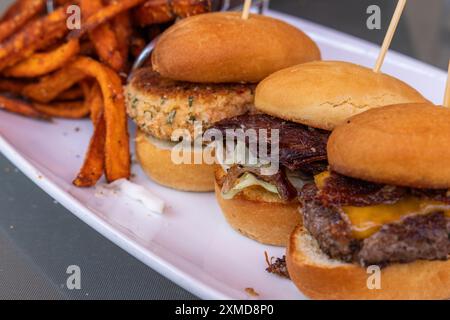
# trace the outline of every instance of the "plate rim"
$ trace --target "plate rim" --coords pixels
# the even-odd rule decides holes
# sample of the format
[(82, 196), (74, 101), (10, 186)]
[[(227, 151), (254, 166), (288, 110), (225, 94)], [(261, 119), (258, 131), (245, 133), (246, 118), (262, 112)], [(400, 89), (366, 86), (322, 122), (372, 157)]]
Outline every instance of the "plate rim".
[[(40, 188), (78, 218), (104, 237), (134, 257), (160, 274), (201, 299), (230, 300), (235, 298), (221, 292), (212, 286), (197, 279), (171, 263), (161, 258), (156, 254), (121, 233), (98, 216), (67, 191), (41, 173), (32, 163), (32, 159), (29, 160), (17, 150), (13, 146), (0, 132), (0, 152), (10, 161), (26, 176)], [(354, 43), (364, 44), (366, 54), (372, 56), (379, 46), (368, 41), (298, 17), (272, 10), (268, 10), (268, 15), (278, 17), (285, 20), (297, 20), (311, 28), (321, 28), (323, 32), (347, 37), (348, 41), (347, 45), (353, 46)], [(446, 77), (446, 72), (436, 67), (401, 53), (391, 50), (385, 62), (393, 61), (400, 58), (404, 62), (411, 62), (422, 67), (427, 71), (436, 73), (438, 77)], [(309, 35), (313, 38), (325, 38), (324, 34), (318, 34), (314, 31)], [(327, 42), (338, 43), (334, 39), (326, 39)], [(341, 47), (345, 44), (339, 43), (335, 45)]]

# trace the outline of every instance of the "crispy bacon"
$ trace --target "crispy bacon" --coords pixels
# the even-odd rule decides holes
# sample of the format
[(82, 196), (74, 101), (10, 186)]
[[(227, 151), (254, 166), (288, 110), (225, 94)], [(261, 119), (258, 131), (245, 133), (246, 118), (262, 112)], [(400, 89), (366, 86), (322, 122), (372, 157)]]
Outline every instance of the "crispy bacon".
[(279, 161), (281, 165), (293, 171), (298, 170), (313, 174), (318, 173), (326, 168), (327, 158), (326, 147), (329, 135), (329, 132), (312, 128), (296, 123), (282, 120), (268, 115), (260, 114), (252, 115), (248, 114), (224, 120), (215, 124), (213, 128), (220, 131), (229, 138), (236, 138), (239, 134), (235, 131), (235, 135), (227, 136), (234, 130), (243, 129), (244, 131), (252, 129), (256, 131), (258, 139), (262, 137), (258, 134), (261, 130), (267, 130), (267, 147), (269, 153), (272, 135), (272, 130), (279, 130)]
[(348, 177), (332, 172), (329, 178), (326, 179), (323, 188), (319, 191), (319, 196), (325, 206), (368, 206), (382, 204), (390, 204), (395, 203), (404, 197), (411, 196), (450, 203), (450, 193), (446, 190), (418, 189), (379, 184), (369, 182)]
[(267, 252), (265, 252), (265, 256), (266, 262), (268, 266), (266, 269), (267, 272), (273, 274), (277, 275), (284, 278), (290, 279), (290, 276), (287, 267), (286, 260), (286, 256), (281, 257), (283, 258), (278, 258), (272, 257), (269, 259)]
[(406, 195), (407, 190), (404, 188), (371, 183), (361, 180), (351, 178), (332, 172), (330, 176), (326, 179), (323, 187), (319, 193), (322, 200), (325, 205), (345, 206), (347, 205), (358, 206), (366, 206), (380, 204), (387, 204), (396, 202)]
[(450, 190), (444, 189), (410, 189), (410, 191), (412, 195), (417, 197), (426, 198), (432, 200), (443, 202), (450, 204)]

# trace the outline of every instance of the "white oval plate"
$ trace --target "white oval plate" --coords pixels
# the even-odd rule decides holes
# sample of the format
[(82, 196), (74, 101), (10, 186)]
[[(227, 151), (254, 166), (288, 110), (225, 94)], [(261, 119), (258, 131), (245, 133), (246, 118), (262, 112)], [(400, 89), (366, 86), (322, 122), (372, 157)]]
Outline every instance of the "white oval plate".
[[(95, 189), (77, 189), (71, 183), (82, 162), (92, 129), (89, 121), (74, 121), (58, 120), (51, 124), (32, 120), (2, 112), (0, 118), (0, 151), (32, 180), (50, 195), (86, 223), (116, 244), (152, 268), (194, 294), (204, 299), (256, 299), (246, 293), (245, 288), (252, 288), (259, 293), (258, 299), (306, 299), (290, 281), (265, 273), (264, 250), (272, 256), (283, 256), (284, 249), (262, 245), (239, 235), (228, 226), (217, 205), (213, 194), (196, 194), (173, 191), (157, 185), (147, 180), (138, 166), (134, 164), (133, 171), (137, 176), (132, 180), (145, 186), (168, 203), (167, 213), (162, 216), (152, 215), (139, 205), (117, 196), (98, 196)], [(323, 53), (323, 59), (350, 61), (371, 67), (376, 59), (378, 47), (350, 36), (287, 15), (269, 12), (301, 28), (317, 41)], [(445, 72), (399, 54), (390, 52), (382, 70), (408, 82), (435, 103), (441, 103), (445, 85)]]

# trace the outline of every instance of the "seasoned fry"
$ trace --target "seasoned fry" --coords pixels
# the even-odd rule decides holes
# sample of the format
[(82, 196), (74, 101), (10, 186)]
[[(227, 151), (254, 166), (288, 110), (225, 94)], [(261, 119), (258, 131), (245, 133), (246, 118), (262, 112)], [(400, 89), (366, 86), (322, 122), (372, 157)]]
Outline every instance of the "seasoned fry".
[(0, 79), (0, 92), (5, 92), (12, 93), (18, 95), (20, 95), (25, 87), (30, 83), (25, 81), (20, 80), (4, 79)]
[(105, 62), (109, 66), (115, 70), (118, 71), (122, 70), (125, 62), (119, 50), (119, 47), (116, 36), (114, 32), (108, 24), (103, 24), (91, 32), (91, 38), (93, 42), (99, 57), (101, 61)]
[[(141, 53), (145, 46), (167, 27), (167, 22), (175, 21), (177, 18), (210, 11), (211, 0), (53, 0), (55, 11), (48, 13), (44, 12), (48, 0), (16, 0), (0, 18), (0, 93), (5, 93), (5, 97), (0, 95), (0, 109), (39, 119), (49, 120), (53, 117), (73, 119), (79, 119), (89, 116), (94, 128), (84, 163), (73, 183), (77, 187), (93, 187), (104, 174), (108, 182), (130, 177), (131, 160), (130, 156), (128, 126), (122, 82), (129, 71), (132, 61)], [(68, 18), (67, 7), (74, 4), (81, 6), (82, 20), (81, 30), (69, 30), (66, 23)], [(140, 29), (139, 24), (146, 27)], [(165, 23), (160, 25), (154, 23)]]
[(173, 11), (176, 17), (183, 18), (204, 13), (211, 11), (211, 0), (172, 0), (172, 5)]
[(211, 0), (148, 0), (136, 9), (134, 15), (137, 22), (140, 26), (146, 26), (156, 24), (166, 23), (174, 20), (177, 18), (185, 18), (194, 15), (204, 13), (211, 11)]
[(103, 101), (102, 92), (100, 87), (98, 83), (95, 83), (95, 84), (92, 88), (86, 101), (89, 104), (91, 113), (91, 120), (93, 124), (95, 124), (99, 116), (99, 115), (103, 113)]
[(94, 186), (104, 173), (106, 131), (106, 125), (103, 113), (103, 101), (101, 88), (96, 82), (93, 87), (89, 90), (89, 94), (86, 98), (85, 102), (90, 109), (91, 113), (91, 119), (94, 126), (94, 132), (91, 138), (88, 150), (85, 157), (85, 160), (81, 169), (73, 183), (75, 186), (82, 187), (90, 187)]
[(3, 22), (13, 17), (19, 13), (21, 9), (22, 1), (18, 0), (17, 0), (8, 7), (2, 15), (0, 19), (0, 22)]
[(16, 4), (11, 7), (11, 12), (7, 12), (5, 16), (5, 20), (0, 24), (0, 42), (7, 38), (19, 29), (26, 23), (43, 11), (45, 6), (45, 0), (19, 0)]
[(14, 77), (33, 78), (48, 74), (62, 67), (71, 59), (79, 53), (80, 49), (79, 41), (77, 39), (73, 39), (62, 45), (52, 51), (45, 53), (36, 53), (27, 59), (9, 68), (5, 69), (3, 73), (7, 76)]
[(132, 36), (133, 32), (130, 15), (129, 12), (123, 12), (114, 18), (112, 22), (113, 29), (116, 35), (117, 40), (118, 44), (118, 49), (124, 62), (121, 71), (128, 71), (128, 61), (130, 50), (129, 51), (130, 45), (130, 40)]
[(57, 96), (55, 100), (62, 101), (78, 100), (83, 98), (84, 97), (84, 93), (80, 86), (75, 86), (63, 92)]
[(5, 97), (0, 95), (0, 108), (7, 111), (29, 117), (45, 120), (49, 120), (48, 116), (42, 113), (37, 110), (31, 105), (19, 100)]
[(87, 41), (82, 41), (80, 45), (80, 55), (86, 56), (90, 56), (95, 54), (95, 49), (94, 45), (90, 40), (90, 39), (85, 40)]
[(41, 103), (48, 103), (56, 99), (56, 97), (60, 94), (85, 78), (86, 76), (84, 73), (77, 69), (70, 66), (62, 69), (50, 75), (43, 77), (39, 82), (35, 84), (31, 84), (25, 87), (22, 92), (23, 95), (28, 98)]
[(48, 15), (29, 23), (22, 29), (4, 42), (0, 44), (0, 70), (1, 70), (14, 65), (24, 59), (29, 57), (36, 51), (47, 47), (57, 40), (62, 38), (67, 33), (66, 20), (66, 7), (61, 7)]
[(139, 25), (143, 27), (148, 25), (164, 23), (172, 21), (176, 18), (172, 10), (172, 8), (168, 0), (148, 0), (136, 9), (134, 13), (134, 17)]
[(121, 80), (119, 76), (111, 69), (90, 58), (80, 57), (71, 66), (76, 68), (97, 80), (101, 88), (104, 104), (104, 114), (106, 125), (105, 160), (105, 172), (107, 180), (110, 182), (123, 178), (129, 178), (130, 174), (130, 161), (129, 138), (127, 123), (127, 117), (125, 109), (125, 102)]
[[(108, 23), (104, 23), (93, 30), (89, 32), (89, 37), (95, 48), (100, 60), (104, 62), (117, 71), (122, 70), (125, 64), (125, 58), (121, 54), (117, 37), (110, 24)], [(81, 7), (83, 16), (88, 18), (103, 9), (103, 5), (101, 0), (81, 0)]]
[(88, 150), (85, 157), (85, 160), (81, 169), (73, 183), (76, 187), (92, 187), (96, 184), (103, 174), (105, 163), (105, 153), (106, 131), (106, 124), (103, 115), (98, 117), (98, 118), (94, 126), (94, 132), (89, 145)]
[(79, 2), (79, 0), (54, 0), (54, 1), (57, 6), (61, 6), (69, 4), (69, 5), (72, 4), (78, 4)]
[(130, 51), (131, 55), (135, 58), (137, 58), (141, 53), (145, 47), (146, 46), (146, 42), (144, 38), (141, 36), (137, 34), (136, 34), (131, 37)]
[(64, 118), (73, 119), (78, 119), (86, 117), (89, 114), (90, 110), (89, 106), (83, 101), (72, 101), (70, 102), (61, 102), (50, 104), (51, 105), (37, 103), (33, 104), (34, 109), (35, 109), (41, 113), (46, 115), (50, 117)]
[[(98, 87), (97, 83), (95, 83), (93, 88), (92, 82), (87, 79), (80, 82), (80, 85), (67, 90), (54, 99), (59, 101), (56, 103), (50, 104), (40, 104), (36, 103), (36, 109), (41, 109), (42, 113), (47, 113), (57, 117), (76, 118), (74, 119), (82, 118), (86, 116), (90, 113), (91, 109), (91, 93), (95, 87)], [(84, 101), (70, 101), (82, 98), (84, 97)], [(101, 99), (101, 90), (99, 93)]]
[(69, 35), (69, 38), (79, 38), (89, 32), (123, 12), (137, 6), (147, 0), (122, 0), (120, 1), (116, 1), (98, 11), (87, 19), (83, 24), (81, 29), (77, 30), (73, 30)]

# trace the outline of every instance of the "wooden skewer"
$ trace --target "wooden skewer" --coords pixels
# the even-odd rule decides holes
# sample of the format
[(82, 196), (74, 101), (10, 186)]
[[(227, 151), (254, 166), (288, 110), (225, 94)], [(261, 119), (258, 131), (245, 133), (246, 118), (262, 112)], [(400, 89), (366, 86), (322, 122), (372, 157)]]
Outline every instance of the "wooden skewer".
[(250, 11), (252, 3), (252, 0), (245, 0), (245, 3), (243, 9), (242, 15), (242, 19), (246, 20), (248, 19), (250, 15)]
[(444, 106), (450, 108), (450, 61), (449, 59), (448, 75), (447, 80), (445, 93), (444, 100)]
[(377, 73), (380, 72), (382, 66), (388, 50), (390, 46), (394, 35), (406, 4), (406, 0), (399, 0), (395, 11), (389, 27), (386, 35), (379, 55), (375, 66), (373, 71)]

